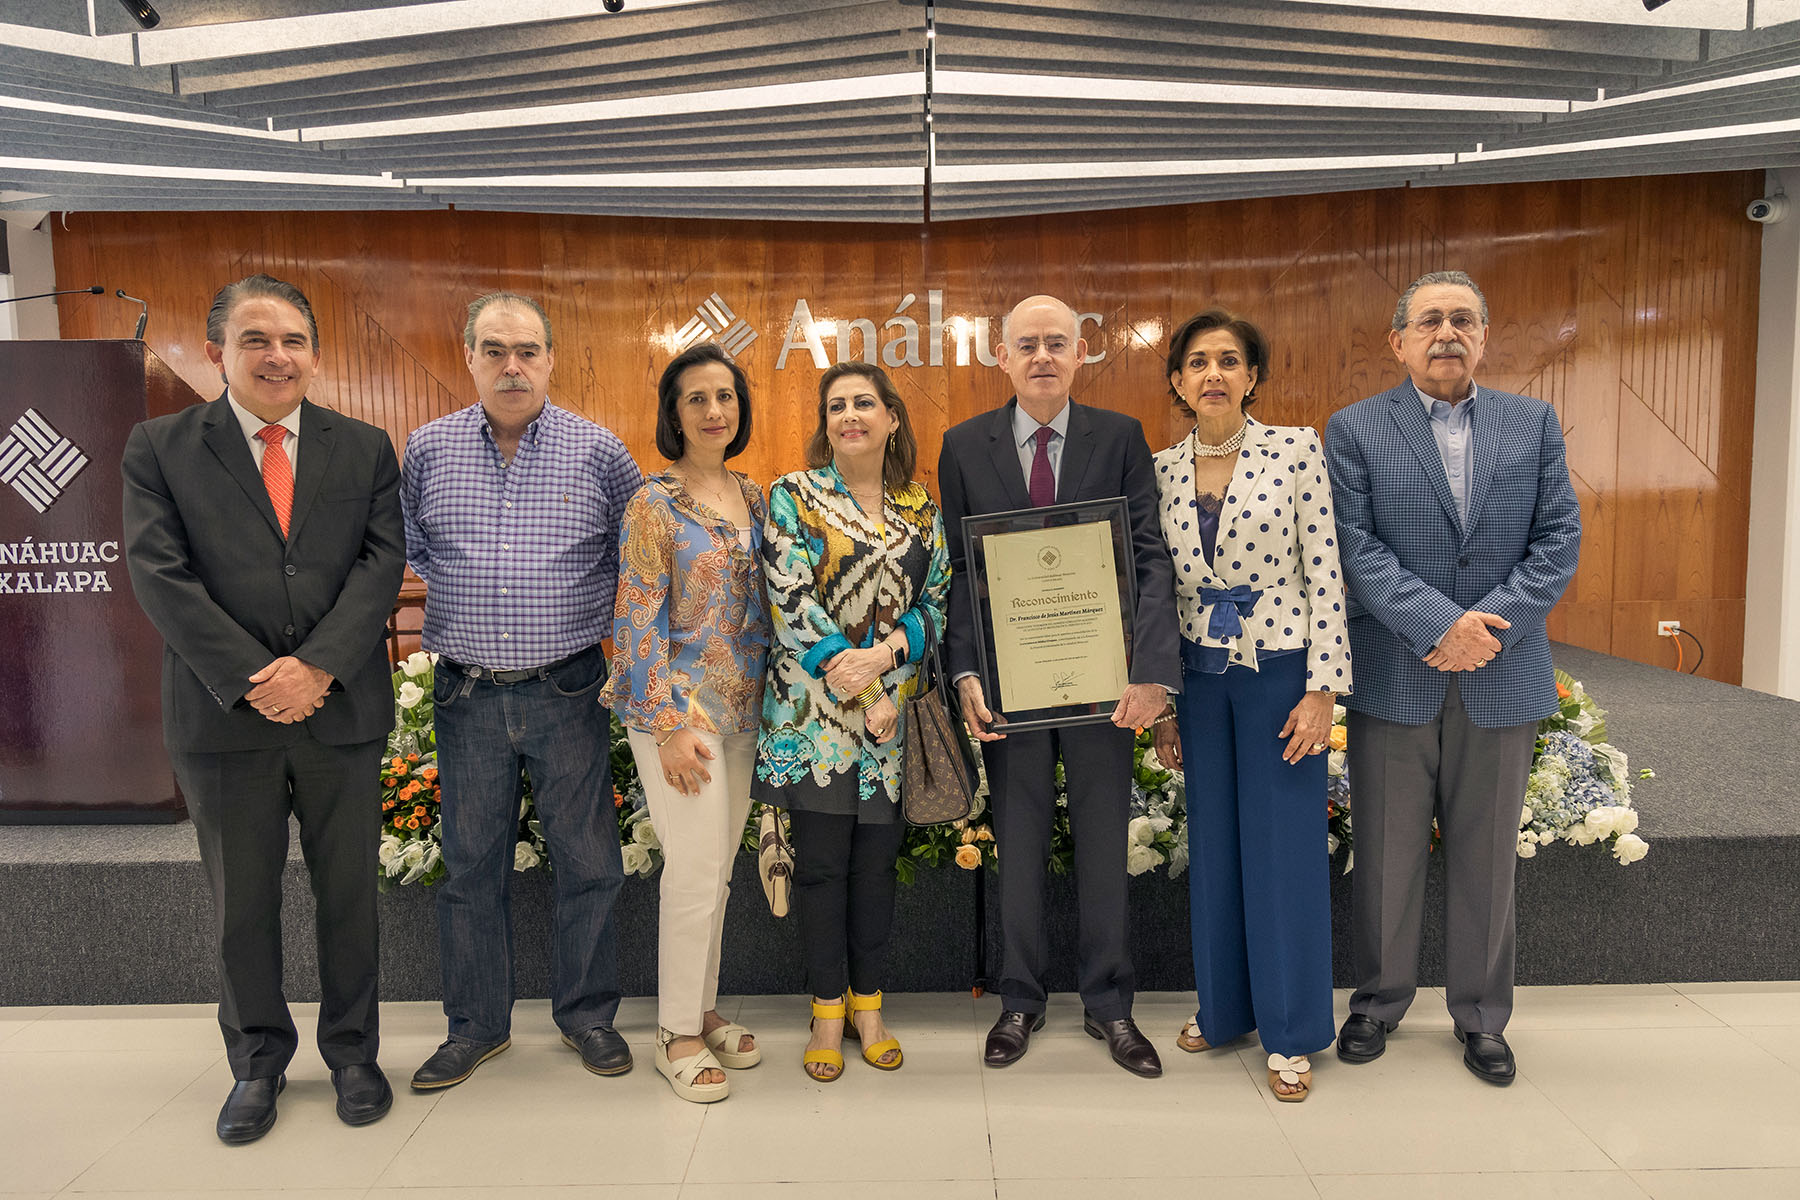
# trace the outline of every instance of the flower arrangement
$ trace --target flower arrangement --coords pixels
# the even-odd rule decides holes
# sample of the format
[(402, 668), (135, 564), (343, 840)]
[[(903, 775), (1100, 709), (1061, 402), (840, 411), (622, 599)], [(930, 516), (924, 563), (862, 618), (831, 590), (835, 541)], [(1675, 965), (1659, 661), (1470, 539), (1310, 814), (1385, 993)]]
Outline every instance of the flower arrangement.
[[(1559, 712), (1541, 723), (1520, 826), (1519, 855), (1528, 858), (1558, 840), (1574, 845), (1605, 844), (1622, 865), (1640, 860), (1649, 846), (1636, 832), (1639, 816), (1631, 804), (1627, 755), (1606, 741), (1605, 714), (1577, 681), (1558, 670)], [(383, 886), (436, 883), (443, 875), (437, 757), (431, 698), (435, 656), (419, 651), (400, 664), (393, 677), (397, 721), (382, 766), (383, 825), (379, 858)], [(1138, 736), (1134, 754), (1127, 850), (1127, 872), (1136, 876), (1166, 866), (1172, 878), (1184, 873), (1189, 860), (1184, 773), (1157, 760), (1148, 731)], [(907, 828), (896, 866), (900, 881), (912, 883), (921, 867), (998, 868), (998, 848), (988, 816), (988, 784), (981, 758), (977, 754), (978, 787), (970, 816), (949, 824)], [(661, 869), (663, 853), (623, 728), (615, 716), (611, 724), (611, 767), (625, 873), (647, 878)], [(1346, 711), (1335, 706), (1327, 769), (1328, 849), (1345, 852), (1344, 872), (1353, 869), (1354, 851)], [(522, 774), (519, 789), (519, 832), (513, 865), (519, 872), (551, 864), (531, 799), (529, 779)], [(1057, 795), (1049, 865), (1059, 875), (1072, 871), (1074, 846), (1068, 820), (1065, 774), (1060, 761), (1054, 770)], [(753, 803), (743, 837), (744, 848), (755, 854), (760, 806)]]

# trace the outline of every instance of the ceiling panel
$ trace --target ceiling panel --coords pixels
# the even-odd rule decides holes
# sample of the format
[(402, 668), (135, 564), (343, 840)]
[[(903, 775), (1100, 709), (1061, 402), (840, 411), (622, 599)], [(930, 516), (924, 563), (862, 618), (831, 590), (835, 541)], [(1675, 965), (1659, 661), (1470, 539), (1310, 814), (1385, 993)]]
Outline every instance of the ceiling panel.
[(1369, 0), (1091, 0), (628, 0), (620, 15), (579, 0), (154, 0), (163, 23), (141, 34), (114, 0), (85, 4), (0, 0), (0, 188), (10, 209), (443, 207), (670, 216), (917, 222), (1340, 190), (1787, 165), (1799, 154), (1800, 8), (1780, 23), (1774, 1), (1676, 0), (1646, 16), (1637, 0), (1483, 2), (1446, 0), (1422, 10)]

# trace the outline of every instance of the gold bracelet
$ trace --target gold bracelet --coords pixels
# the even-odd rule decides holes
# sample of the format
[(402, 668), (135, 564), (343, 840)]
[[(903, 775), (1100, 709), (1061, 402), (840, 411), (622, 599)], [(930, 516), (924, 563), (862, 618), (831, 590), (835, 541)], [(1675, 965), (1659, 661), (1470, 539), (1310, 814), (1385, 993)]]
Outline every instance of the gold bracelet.
[(670, 741), (682, 730), (678, 728), (668, 732), (665, 736), (656, 742), (656, 746), (660, 748), (664, 747)]
[(885, 694), (878, 679), (872, 682), (855, 698), (860, 707), (865, 710), (877, 703)]
[(1153, 725), (1158, 725), (1176, 720), (1177, 714), (1172, 711), (1166, 711), (1153, 720)]

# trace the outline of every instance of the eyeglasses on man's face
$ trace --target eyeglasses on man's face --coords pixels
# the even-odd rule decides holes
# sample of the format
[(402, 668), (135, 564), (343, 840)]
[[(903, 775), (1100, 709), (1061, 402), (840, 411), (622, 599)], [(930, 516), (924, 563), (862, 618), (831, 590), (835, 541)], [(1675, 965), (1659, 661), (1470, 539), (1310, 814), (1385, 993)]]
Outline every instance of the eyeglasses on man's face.
[(1465, 309), (1446, 314), (1433, 310), (1422, 314), (1407, 322), (1407, 327), (1427, 335), (1435, 334), (1447, 324), (1457, 334), (1466, 335), (1473, 334), (1483, 326), (1478, 313)]

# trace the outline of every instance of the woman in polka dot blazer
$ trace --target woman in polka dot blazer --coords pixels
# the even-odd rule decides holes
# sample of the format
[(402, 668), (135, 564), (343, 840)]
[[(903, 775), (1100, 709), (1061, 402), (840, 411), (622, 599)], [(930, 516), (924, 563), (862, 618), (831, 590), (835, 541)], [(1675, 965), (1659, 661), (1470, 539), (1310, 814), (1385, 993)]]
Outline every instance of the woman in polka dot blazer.
[(1192, 922), (1199, 1009), (1177, 1043), (1193, 1053), (1221, 1046), (1256, 1029), (1269, 1058), (1269, 1085), (1279, 1101), (1301, 1101), (1311, 1088), (1309, 1055), (1333, 1041), (1325, 757), (1336, 693), (1350, 692), (1352, 679), (1332, 501), (1318, 436), (1308, 427), (1262, 425), (1245, 414), (1268, 375), (1268, 342), (1254, 324), (1213, 308), (1183, 322), (1171, 339), (1167, 368), (1171, 392), (1195, 417), (1192, 434), (1155, 457), (1162, 529), (1172, 555), (1183, 640), (1183, 694), (1155, 729), (1158, 756), (1187, 770)]

